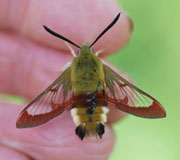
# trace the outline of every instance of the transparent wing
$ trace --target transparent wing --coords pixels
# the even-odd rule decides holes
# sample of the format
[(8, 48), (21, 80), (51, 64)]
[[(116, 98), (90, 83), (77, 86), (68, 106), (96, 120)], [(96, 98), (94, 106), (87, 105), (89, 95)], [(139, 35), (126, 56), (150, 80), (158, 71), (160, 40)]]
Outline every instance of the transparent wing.
[(42, 124), (57, 116), (63, 112), (65, 108), (71, 105), (72, 98), (72, 94), (71, 87), (72, 89), (70, 75), (71, 75), (71, 71), (70, 67), (69, 67), (46, 89), (36, 98), (26, 106), (20, 114), (17, 120), (16, 124), (17, 128), (25, 128), (37, 126)]
[(104, 64), (105, 84), (105, 90), (107, 103), (114, 106), (123, 111), (140, 117), (149, 118), (161, 118), (166, 116), (166, 112), (165, 111), (159, 102), (151, 96), (136, 87), (123, 78), (109, 67), (108, 66)]

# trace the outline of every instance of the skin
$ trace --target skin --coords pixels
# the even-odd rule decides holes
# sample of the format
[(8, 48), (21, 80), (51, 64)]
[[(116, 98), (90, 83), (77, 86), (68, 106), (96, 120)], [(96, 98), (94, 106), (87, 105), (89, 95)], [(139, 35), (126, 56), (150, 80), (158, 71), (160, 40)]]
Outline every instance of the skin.
[[(66, 63), (72, 60), (73, 58), (64, 42), (52, 36), (43, 29), (42, 25), (44, 24), (78, 44), (84, 43), (85, 41), (91, 43), (97, 36), (114, 18), (118, 12), (123, 12), (119, 5), (113, 1), (105, 0), (79, 0), (78, 2), (71, 0), (67, 1), (63, 0), (41, 1), (8, 0), (10, 1), (0, 0), (0, 76), (0, 93), (13, 94), (23, 96), (29, 100), (33, 99), (53, 81), (60, 73), (54, 72), (56, 70), (63, 67)], [(112, 108), (108, 116), (108, 125), (106, 125), (106, 132), (101, 140), (94, 138), (85, 139), (82, 143), (74, 132), (75, 125), (74, 125), (69, 111), (65, 111), (62, 115), (41, 126), (28, 129), (17, 129), (15, 125), (16, 120), (20, 112), (26, 105), (17, 105), (4, 102), (0, 102), (0, 159), (12, 159), (25, 160), (34, 159), (43, 160), (74, 159), (74, 154), (78, 160), (107, 160), (113, 148), (115, 137), (110, 125), (113, 122), (120, 120), (124, 114)], [(97, 42), (93, 47), (94, 51), (104, 49), (102, 56), (110, 54), (122, 48), (129, 41), (132, 31), (132, 23), (126, 14), (123, 13), (116, 25)], [(117, 72), (122, 73), (116, 69)], [(128, 79), (126, 75), (123, 76)]]

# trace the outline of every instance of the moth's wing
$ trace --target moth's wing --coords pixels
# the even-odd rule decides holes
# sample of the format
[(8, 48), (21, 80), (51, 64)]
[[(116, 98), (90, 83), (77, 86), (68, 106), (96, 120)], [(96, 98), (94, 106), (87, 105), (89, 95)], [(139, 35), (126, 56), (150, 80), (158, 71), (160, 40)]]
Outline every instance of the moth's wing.
[(66, 107), (71, 106), (72, 100), (72, 92), (71, 87), (72, 89), (71, 82), (71, 68), (69, 67), (46, 89), (36, 98), (26, 106), (20, 114), (17, 120), (16, 124), (17, 128), (25, 128), (37, 126), (42, 124), (61, 114), (64, 110)]
[(148, 94), (144, 92), (126, 80), (114, 71), (111, 68), (104, 64), (103, 66), (104, 70), (105, 78), (105, 91), (107, 103), (110, 106), (114, 106), (123, 111), (134, 115), (137, 116), (145, 118), (161, 118), (166, 116), (166, 112), (165, 111), (159, 102), (154, 98)]

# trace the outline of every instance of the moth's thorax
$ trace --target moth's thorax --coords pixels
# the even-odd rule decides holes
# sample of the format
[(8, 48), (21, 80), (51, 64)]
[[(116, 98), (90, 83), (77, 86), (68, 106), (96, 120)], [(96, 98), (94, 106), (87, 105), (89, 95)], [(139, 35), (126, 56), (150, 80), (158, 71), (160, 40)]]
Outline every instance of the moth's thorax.
[(71, 75), (72, 89), (75, 95), (76, 94), (77, 94), (89, 92), (93, 92), (96, 90), (98, 83), (99, 85), (98, 90), (103, 90), (104, 78), (103, 64), (102, 63), (99, 57), (98, 57), (91, 52), (91, 50), (88, 45), (83, 45), (78, 56), (73, 60), (71, 67)]

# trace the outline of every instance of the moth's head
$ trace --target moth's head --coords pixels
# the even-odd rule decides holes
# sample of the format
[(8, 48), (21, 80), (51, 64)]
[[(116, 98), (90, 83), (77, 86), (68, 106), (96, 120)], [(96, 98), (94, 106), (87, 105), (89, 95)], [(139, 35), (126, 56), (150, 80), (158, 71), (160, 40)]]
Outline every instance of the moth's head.
[(92, 47), (89, 47), (91, 46), (87, 43), (85, 43), (81, 45), (78, 51), (78, 54), (94, 54)]
[(46, 31), (55, 36), (75, 46), (78, 48), (79, 48), (79, 52), (78, 52), (79, 54), (84, 53), (93, 53), (92, 46), (98, 41), (100, 37), (104, 34), (116, 23), (120, 16), (120, 13), (118, 13), (118, 14), (114, 20), (105, 28), (101, 34), (99, 34), (99, 36), (95, 39), (93, 43), (89, 45), (86, 43), (80, 46), (76, 44), (70, 40), (55, 32), (48, 28), (49, 27), (43, 26), (44, 27)]

